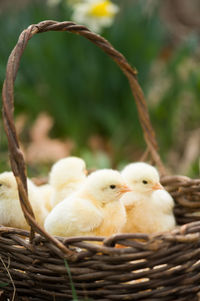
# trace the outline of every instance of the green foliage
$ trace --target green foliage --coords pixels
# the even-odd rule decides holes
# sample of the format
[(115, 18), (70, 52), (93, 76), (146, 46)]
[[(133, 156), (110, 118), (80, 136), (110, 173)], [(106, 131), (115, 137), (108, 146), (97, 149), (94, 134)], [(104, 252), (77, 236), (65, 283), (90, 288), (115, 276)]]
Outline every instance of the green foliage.
[(78, 298), (75, 287), (73, 283), (72, 277), (71, 273), (70, 268), (66, 259), (64, 259), (65, 268), (66, 268), (69, 279), (72, 292), (72, 294), (73, 300), (71, 301), (92, 301), (91, 299), (87, 298), (82, 299), (78, 299)]
[(64, 259), (64, 261), (67, 272), (69, 279), (72, 292), (73, 301), (78, 301), (78, 299), (75, 287), (74, 286), (71, 274), (70, 268), (68, 264), (66, 259)]
[[(22, 61), (16, 85), (16, 112), (28, 112), (33, 119), (41, 110), (47, 110), (55, 119), (54, 135), (69, 135), (76, 139), (83, 146), (86, 138), (95, 132), (112, 137), (115, 143), (121, 144), (126, 140), (131, 138), (131, 134), (124, 130), (129, 125), (133, 138), (136, 127), (136, 138), (140, 132), (136, 110), (127, 80), (115, 64), (103, 53), (88, 41), (73, 35), (61, 33), (50, 33), (37, 36), (30, 42)], [(149, 67), (148, 61), (156, 57), (160, 47), (158, 40), (158, 33), (155, 34), (153, 29), (157, 24), (157, 20), (147, 21), (138, 17), (140, 8), (131, 11), (131, 15), (128, 5), (117, 19), (115, 25), (104, 33), (105, 37), (109, 39), (114, 45), (118, 49), (128, 57), (131, 63), (137, 62), (136, 68), (140, 70), (140, 77), (143, 82), (148, 73)], [(29, 24), (47, 18), (55, 18), (63, 11), (62, 7), (46, 12), (46, 7), (40, 4), (31, 6), (17, 15), (11, 14), (8, 19), (12, 18), (12, 35), (8, 32), (10, 27), (9, 20), (5, 23), (8, 27), (6, 34), (12, 48), (20, 31)], [(149, 40), (156, 38), (151, 49), (144, 47), (143, 42), (148, 36)], [(126, 35), (130, 28), (134, 28), (132, 36)], [(7, 45), (2, 53), (8, 54), (9, 50)], [(66, 15), (64, 19), (68, 19), (66, 8)], [(21, 26), (14, 24), (21, 22)], [(122, 21), (126, 19), (126, 24)], [(125, 136), (121, 135), (121, 131)]]
[(0, 282), (0, 287), (2, 288), (8, 286), (10, 284), (6, 283)]

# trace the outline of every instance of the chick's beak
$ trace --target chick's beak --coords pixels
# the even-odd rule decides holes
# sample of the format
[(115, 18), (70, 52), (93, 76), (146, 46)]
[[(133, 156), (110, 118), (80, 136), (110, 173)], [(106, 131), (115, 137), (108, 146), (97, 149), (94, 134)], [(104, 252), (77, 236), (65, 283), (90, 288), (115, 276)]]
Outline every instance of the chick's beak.
[(162, 190), (165, 188), (159, 183), (157, 183), (153, 185), (152, 188), (154, 190)]
[(84, 173), (87, 177), (88, 173), (88, 172), (85, 168)]
[(122, 185), (120, 189), (120, 193), (125, 193), (133, 191), (126, 185)]

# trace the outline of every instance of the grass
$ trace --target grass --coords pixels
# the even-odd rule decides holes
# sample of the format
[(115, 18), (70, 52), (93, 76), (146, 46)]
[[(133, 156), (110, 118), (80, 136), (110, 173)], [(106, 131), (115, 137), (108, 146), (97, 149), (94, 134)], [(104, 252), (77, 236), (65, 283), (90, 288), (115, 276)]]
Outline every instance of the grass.
[(9, 283), (5, 283), (1, 282), (0, 285), (1, 288), (5, 287), (9, 285)]
[(69, 277), (70, 284), (72, 292), (73, 301), (79, 301), (78, 298), (75, 287), (73, 283), (72, 277), (69, 265), (68, 264), (66, 259), (64, 259), (65, 266), (67, 271), (67, 273)]
[(71, 273), (70, 268), (66, 259), (64, 259), (64, 261), (67, 272), (69, 279), (72, 292), (72, 297), (73, 297), (72, 301), (93, 301), (90, 299), (86, 298), (82, 299), (78, 299), (78, 298), (75, 287), (73, 282)]

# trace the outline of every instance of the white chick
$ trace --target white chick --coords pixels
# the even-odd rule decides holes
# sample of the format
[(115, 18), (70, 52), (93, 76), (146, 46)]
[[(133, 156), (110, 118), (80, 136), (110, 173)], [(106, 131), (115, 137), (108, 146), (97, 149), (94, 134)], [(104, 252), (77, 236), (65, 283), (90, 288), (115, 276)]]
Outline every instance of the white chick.
[(60, 160), (55, 163), (52, 168), (50, 174), (49, 184), (53, 187), (54, 191), (52, 194), (51, 202), (51, 206), (52, 208), (60, 202), (78, 189), (85, 179), (87, 174), (85, 162), (81, 159), (77, 157), (68, 157)]
[(123, 229), (123, 233), (132, 233), (136, 232), (141, 233), (151, 233), (168, 231), (172, 230), (175, 226), (175, 219), (173, 213), (174, 202), (171, 196), (162, 186), (159, 181), (160, 181), (159, 175), (157, 170), (152, 166), (146, 163), (138, 162), (127, 165), (121, 173), (126, 182), (130, 187), (133, 191), (126, 194), (121, 198), (125, 206), (127, 215), (127, 221)]
[[(17, 185), (15, 178), (12, 172), (5, 172), (0, 175), (0, 224), (6, 226), (24, 229), (28, 229), (30, 228), (25, 219), (21, 207), (18, 194)], [(28, 179), (27, 183), (28, 185), (28, 189), (29, 199), (33, 209), (35, 216), (37, 222), (42, 226), (47, 215), (47, 212), (44, 206), (43, 201), (41, 198), (39, 191), (35, 185)]]
[(47, 217), (44, 225), (46, 230), (52, 235), (65, 236), (93, 235), (102, 236), (109, 236), (112, 234), (120, 232), (126, 221), (126, 214), (124, 206), (120, 199), (122, 195), (130, 190), (123, 180), (119, 172), (109, 169), (105, 169), (94, 172), (88, 176), (78, 192), (60, 202), (50, 213)]

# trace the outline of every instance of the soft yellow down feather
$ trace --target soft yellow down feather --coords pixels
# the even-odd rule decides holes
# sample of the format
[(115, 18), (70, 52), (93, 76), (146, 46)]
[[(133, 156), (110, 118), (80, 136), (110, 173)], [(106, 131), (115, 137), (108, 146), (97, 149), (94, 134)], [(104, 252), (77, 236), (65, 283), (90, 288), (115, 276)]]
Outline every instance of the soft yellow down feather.
[[(27, 223), (24, 217), (21, 207), (18, 194), (17, 185), (15, 178), (12, 172), (5, 172), (0, 175), (0, 224), (6, 226), (24, 229), (28, 229), (30, 228)], [(47, 211), (44, 206), (43, 200), (39, 191), (35, 185), (28, 179), (28, 189), (29, 199), (33, 209), (37, 222), (42, 226), (47, 215)]]
[(109, 236), (112, 234), (120, 232), (126, 221), (126, 215), (124, 206), (120, 200), (121, 196), (126, 192), (130, 190), (124, 182), (121, 176), (117, 171), (106, 169), (94, 172), (86, 179), (79, 191), (61, 202), (55, 207), (53, 209), (45, 220), (45, 228), (51, 235), (66, 236), (93, 235), (104, 236)]
[(175, 226), (175, 219), (173, 213), (174, 202), (172, 198), (168, 192), (161, 186), (158, 171), (152, 166), (146, 163), (140, 162), (130, 164), (123, 170), (121, 174), (126, 182), (133, 191), (126, 194), (121, 198), (125, 206), (127, 215), (127, 221), (123, 229), (123, 233), (151, 233), (168, 231), (172, 230)]
[(37, 186), (39, 192), (40, 192), (42, 200), (43, 198), (44, 205), (47, 211), (50, 212), (52, 209), (51, 201), (53, 193), (54, 193), (54, 190), (52, 186), (48, 184), (43, 184), (45, 185)]
[(86, 172), (87, 174), (85, 162), (80, 158), (76, 157), (68, 157), (60, 160), (55, 163), (52, 167), (49, 178), (49, 183), (53, 188), (54, 190), (52, 194), (51, 203), (51, 207), (53, 208), (54, 207), (65, 198), (76, 191), (84, 181), (86, 177)]

